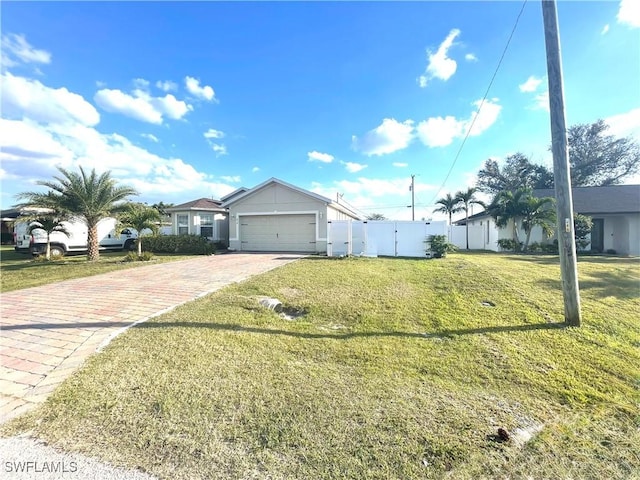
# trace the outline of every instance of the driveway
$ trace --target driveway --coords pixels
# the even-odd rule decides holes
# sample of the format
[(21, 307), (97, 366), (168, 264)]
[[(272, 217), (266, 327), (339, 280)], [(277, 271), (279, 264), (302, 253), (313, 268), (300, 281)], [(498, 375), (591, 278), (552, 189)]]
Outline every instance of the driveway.
[(166, 312), (182, 304), (217, 290), (226, 285), (244, 280), (291, 262), (304, 256), (289, 254), (238, 254), (203, 257), (136, 268), (0, 294), (0, 424), (45, 400), (56, 387), (83, 364), (87, 357), (106, 345), (113, 337), (130, 326)]

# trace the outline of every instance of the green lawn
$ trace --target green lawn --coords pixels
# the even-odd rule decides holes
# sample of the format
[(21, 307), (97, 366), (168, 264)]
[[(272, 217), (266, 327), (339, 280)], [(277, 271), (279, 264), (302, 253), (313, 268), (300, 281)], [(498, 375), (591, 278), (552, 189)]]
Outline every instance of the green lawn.
[[(71, 255), (52, 261), (46, 261), (36, 260), (29, 254), (15, 252), (14, 247), (3, 245), (0, 249), (0, 291), (4, 292), (38, 286), (63, 280), (88, 276), (145, 265), (149, 265), (149, 262), (123, 262), (126, 252), (119, 251), (113, 252), (101, 252), (99, 262), (88, 262), (85, 255)], [(194, 256), (182, 255), (155, 254), (150, 263), (164, 262), (192, 258)]]
[[(115, 464), (141, 468), (162, 478), (428, 479), (525, 478), (638, 478), (640, 467), (640, 265), (637, 260), (599, 257), (580, 258), (583, 328), (564, 328), (558, 264), (554, 257), (481, 254), (455, 254), (441, 260), (371, 259), (304, 259), (203, 298), (127, 331), (60, 387), (42, 407), (4, 427), (4, 434), (28, 431), (62, 448), (94, 455)], [(276, 296), (292, 309), (307, 313), (293, 322), (257, 306), (257, 296)], [(510, 440), (502, 443), (496, 433), (499, 426), (510, 432)]]

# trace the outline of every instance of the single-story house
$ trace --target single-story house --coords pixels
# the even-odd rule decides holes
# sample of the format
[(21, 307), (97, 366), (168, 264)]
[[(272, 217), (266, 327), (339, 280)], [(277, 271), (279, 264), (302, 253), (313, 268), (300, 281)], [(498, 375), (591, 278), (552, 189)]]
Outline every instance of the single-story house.
[(175, 235), (186, 234), (191, 234), (205, 237), (213, 242), (218, 242), (228, 245), (228, 212), (222, 205), (222, 201), (206, 198), (202, 198), (171, 207), (164, 210), (171, 215), (171, 233)]
[(359, 215), (348, 207), (316, 193), (292, 185), (276, 178), (272, 178), (251, 189), (240, 189), (233, 192), (223, 199), (222, 207), (227, 208), (229, 213), (229, 248), (238, 251), (278, 251), (316, 253), (325, 253), (327, 249), (327, 221), (332, 220), (362, 219)]
[[(574, 187), (572, 191), (573, 207), (574, 212), (592, 217), (593, 225), (590, 237), (590, 243), (585, 249), (595, 253), (614, 251), (618, 254), (640, 256), (640, 185), (615, 185), (605, 186)], [(496, 240), (504, 238), (511, 238), (512, 225), (500, 229), (496, 228), (494, 220), (484, 212), (469, 217), (469, 231), (480, 229), (491, 242), (486, 242), (486, 249), (498, 250)], [(530, 242), (536, 242), (543, 243), (553, 241), (553, 237), (549, 239), (544, 238), (540, 228), (535, 227), (532, 232)], [(539, 189), (532, 192), (537, 197), (555, 197), (554, 189)], [(524, 242), (525, 234), (523, 230), (519, 227), (520, 240)], [(464, 225), (466, 221), (462, 220), (454, 223), (458, 225)]]

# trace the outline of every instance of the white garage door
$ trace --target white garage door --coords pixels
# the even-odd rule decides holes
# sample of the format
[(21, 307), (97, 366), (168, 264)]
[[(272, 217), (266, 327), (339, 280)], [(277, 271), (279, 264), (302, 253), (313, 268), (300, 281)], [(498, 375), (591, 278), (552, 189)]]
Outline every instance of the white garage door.
[(240, 231), (241, 251), (268, 251), (291, 252), (316, 252), (316, 215), (300, 214), (298, 215), (266, 215), (240, 216)]

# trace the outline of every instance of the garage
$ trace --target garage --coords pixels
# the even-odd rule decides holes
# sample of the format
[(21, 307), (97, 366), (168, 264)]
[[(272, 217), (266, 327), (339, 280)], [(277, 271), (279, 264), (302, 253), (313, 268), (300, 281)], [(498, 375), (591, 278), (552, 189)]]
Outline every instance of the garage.
[(316, 252), (316, 216), (312, 214), (273, 214), (269, 215), (242, 215), (239, 220), (241, 251), (247, 251), (308, 252)]

